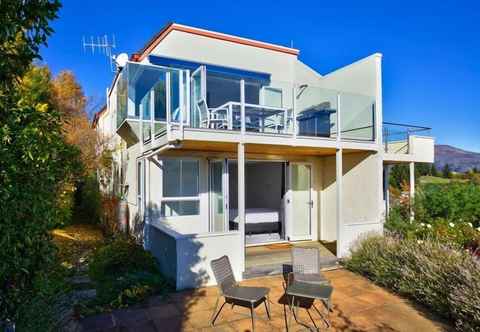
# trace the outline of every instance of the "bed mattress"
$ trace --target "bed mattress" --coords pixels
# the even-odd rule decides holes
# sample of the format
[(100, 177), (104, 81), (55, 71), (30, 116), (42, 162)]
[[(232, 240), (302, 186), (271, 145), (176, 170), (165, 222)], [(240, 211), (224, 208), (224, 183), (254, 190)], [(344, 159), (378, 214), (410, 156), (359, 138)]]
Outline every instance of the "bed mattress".
[[(278, 223), (280, 220), (280, 215), (279, 210), (264, 208), (245, 208), (245, 214), (246, 224), (274, 223)], [(230, 220), (238, 224), (238, 209), (230, 209), (229, 214)]]

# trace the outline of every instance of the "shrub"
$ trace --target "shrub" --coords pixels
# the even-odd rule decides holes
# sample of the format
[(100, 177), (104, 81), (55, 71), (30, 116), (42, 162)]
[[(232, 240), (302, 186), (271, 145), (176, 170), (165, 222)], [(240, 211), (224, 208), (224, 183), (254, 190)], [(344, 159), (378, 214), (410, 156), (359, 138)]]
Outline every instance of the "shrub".
[(92, 257), (89, 267), (89, 275), (93, 280), (100, 281), (110, 278), (115, 278), (123, 275), (127, 273), (142, 271), (154, 273), (158, 273), (158, 268), (156, 260), (150, 252), (146, 251), (138, 244), (131, 239), (127, 238), (117, 238), (107, 245), (98, 249)]
[(422, 185), (415, 198), (415, 218), (421, 222), (428, 222), (436, 219), (441, 218), (454, 223), (460, 222), (470, 223), (475, 227), (480, 227), (480, 186), (472, 183), (452, 183), (448, 184), (426, 184)]
[(121, 238), (117, 238), (107, 245), (99, 249), (93, 256), (90, 262), (89, 269), (89, 275), (96, 284), (97, 292), (97, 300), (90, 306), (104, 306), (116, 308), (125, 306), (129, 304), (141, 301), (150, 294), (157, 293), (162, 293), (170, 290), (170, 285), (164, 277), (160, 274), (156, 260), (151, 253), (145, 250), (131, 239)]
[(346, 268), (366, 276), (375, 282), (411, 298), (428, 307), (437, 313), (453, 321), (458, 331), (480, 331), (480, 267), (478, 262), (467, 252), (457, 246), (446, 245), (434, 240), (395, 239), (390, 237), (373, 236), (363, 240), (352, 251), (351, 257), (346, 262)]
[(55, 331), (61, 328), (64, 323), (65, 315), (71, 307), (71, 301), (68, 293), (71, 288), (65, 278), (68, 273), (66, 269), (59, 265), (52, 265), (49, 272), (42, 272), (37, 275), (33, 281), (33, 288), (29, 290), (28, 295), (18, 308), (19, 314), (16, 324), (17, 331)]

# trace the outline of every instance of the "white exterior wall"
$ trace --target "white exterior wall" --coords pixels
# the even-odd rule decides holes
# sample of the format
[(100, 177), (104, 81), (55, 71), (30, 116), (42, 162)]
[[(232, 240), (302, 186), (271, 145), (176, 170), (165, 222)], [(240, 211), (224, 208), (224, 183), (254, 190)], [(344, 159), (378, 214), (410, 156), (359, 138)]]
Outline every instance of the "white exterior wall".
[(226, 254), (230, 261), (236, 280), (242, 280), (242, 265), (243, 254), (241, 249), (241, 234), (238, 232), (204, 234), (200, 235), (184, 237), (177, 240), (177, 278), (176, 283), (177, 289), (182, 289), (196, 287), (203, 285), (214, 285), (216, 282), (212, 271), (210, 265), (211, 260), (216, 259)]
[(264, 73), (271, 73), (273, 81), (283, 81), (292, 82), (294, 75), (294, 68), (297, 57), (294, 55), (271, 50), (225, 41), (197, 35), (181, 31), (173, 30), (155, 47), (151, 53), (153, 55), (168, 57), (197, 62), (247, 70)]
[[(345, 256), (348, 252), (353, 240), (362, 233), (369, 231), (377, 231), (383, 228), (383, 222), (382, 207), (378, 199), (382, 194), (381, 190), (383, 181), (381, 175), (378, 169), (380, 155), (377, 153), (349, 153), (343, 155), (343, 195), (342, 199), (343, 213), (342, 251), (339, 256)], [(336, 192), (335, 157), (327, 157), (323, 159), (323, 176), (324, 182), (323, 186), (322, 231), (320, 232), (322, 240), (332, 241), (337, 239), (336, 216)]]

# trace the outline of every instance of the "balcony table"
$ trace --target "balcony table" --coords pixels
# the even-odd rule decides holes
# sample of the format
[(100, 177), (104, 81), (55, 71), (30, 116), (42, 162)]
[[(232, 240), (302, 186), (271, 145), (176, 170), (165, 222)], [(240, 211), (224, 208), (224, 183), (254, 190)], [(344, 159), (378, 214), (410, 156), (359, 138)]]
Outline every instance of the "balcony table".
[[(283, 123), (283, 127), (286, 128), (287, 122), (287, 114), (288, 110), (285, 108), (262, 105), (255, 104), (245, 103), (245, 117), (250, 116), (254, 116), (259, 118), (261, 124), (258, 128), (259, 132), (264, 132), (265, 128), (265, 119), (272, 116), (284, 113)], [(229, 101), (216, 108), (212, 108), (211, 112), (215, 114), (220, 114), (227, 110), (228, 124), (228, 129), (232, 130), (234, 126), (233, 125), (233, 119), (234, 107), (241, 108), (241, 103), (237, 102)], [(257, 128), (252, 126), (247, 129), (257, 129)], [(240, 121), (241, 124), (241, 118)], [(247, 122), (246, 125), (247, 128)]]

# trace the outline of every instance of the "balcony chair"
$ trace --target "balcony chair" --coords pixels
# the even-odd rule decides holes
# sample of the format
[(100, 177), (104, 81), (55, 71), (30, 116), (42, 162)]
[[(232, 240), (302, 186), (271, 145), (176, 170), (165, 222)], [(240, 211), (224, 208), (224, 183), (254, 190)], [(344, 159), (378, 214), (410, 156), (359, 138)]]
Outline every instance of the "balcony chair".
[[(269, 292), (269, 288), (261, 287), (251, 287), (239, 286), (234, 277), (230, 262), (228, 257), (225, 255), (217, 259), (211, 261), (211, 267), (213, 272), (219, 289), (219, 293), (211, 319), (211, 325), (214, 326), (215, 321), (226, 303), (231, 304), (233, 310), (234, 305), (250, 308), (250, 314), (252, 322), (252, 332), (255, 331), (255, 316), (254, 309), (258, 306), (264, 303), (268, 319), (270, 319), (269, 304), (268, 294)], [(217, 308), (221, 297), (224, 297), (225, 301), (224, 301), (217, 313)]]
[[(211, 112), (204, 98), (197, 102), (197, 109), (199, 113), (200, 123), (200, 127), (203, 128), (226, 129), (228, 126), (228, 121), (225, 116), (224, 118), (220, 117), (219, 109), (216, 109), (216, 112)], [(226, 111), (225, 114), (226, 116)]]
[(290, 284), (293, 281), (310, 284), (323, 285), (329, 285), (329, 281), (325, 278), (321, 272), (321, 256), (318, 248), (297, 247), (293, 247), (291, 251), (292, 259), (292, 272), (290, 272), (287, 282)]

